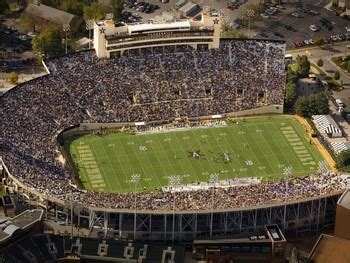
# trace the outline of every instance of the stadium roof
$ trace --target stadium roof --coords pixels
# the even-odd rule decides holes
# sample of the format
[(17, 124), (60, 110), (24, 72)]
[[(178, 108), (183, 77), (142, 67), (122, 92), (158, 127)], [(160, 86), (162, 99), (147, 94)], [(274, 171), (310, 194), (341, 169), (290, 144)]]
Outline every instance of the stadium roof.
[(177, 22), (168, 23), (154, 24), (150, 23), (135, 25), (130, 25), (128, 26), (128, 30), (129, 34), (135, 32), (153, 30), (162, 30), (167, 29), (186, 28), (190, 28), (191, 26), (190, 22), (188, 21), (181, 21)]
[(348, 209), (350, 209), (350, 191), (348, 188), (342, 195), (338, 201), (338, 204)]
[(13, 218), (5, 221), (1, 222), (0, 227), (0, 243), (4, 242), (11, 238), (12, 235), (18, 230), (25, 230), (29, 228), (34, 224), (41, 221), (43, 214), (43, 210), (39, 209), (35, 209), (31, 210), (27, 210)]

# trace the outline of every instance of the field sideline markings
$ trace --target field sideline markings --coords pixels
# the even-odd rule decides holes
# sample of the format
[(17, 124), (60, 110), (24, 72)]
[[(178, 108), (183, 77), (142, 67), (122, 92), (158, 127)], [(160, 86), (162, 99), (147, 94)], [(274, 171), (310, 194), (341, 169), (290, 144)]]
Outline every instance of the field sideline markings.
[[(295, 160), (296, 158), (297, 163), (294, 163), (296, 164), (298, 163), (299, 164), (298, 167), (299, 168), (304, 171), (306, 172), (304, 168), (304, 166), (300, 159), (297, 155), (296, 150), (295, 152), (290, 144), (290, 142), (287, 138), (288, 144), (287, 144), (289, 148), (289, 150), (290, 148), (296, 157)], [(295, 126), (294, 128), (293, 125), (293, 120), (291, 120), (289, 125), (292, 125), (291, 127), (294, 131), (296, 134), (297, 132), (295, 130)], [(293, 167), (293, 174), (295, 173), (294, 170), (295, 171), (297, 167)], [(299, 136), (299, 134), (298, 134), (298, 138), (301, 143), (302, 141)], [(282, 152), (284, 156), (284, 152)]]
[[(319, 159), (319, 158), (316, 157), (311, 149), (309, 150), (311, 151), (309, 151), (311, 154), (315, 162), (321, 161)], [(322, 154), (319, 155), (321, 155), (321, 159), (324, 160), (324, 156), (323, 158)], [(298, 124), (301, 126), (303, 125), (299, 122)], [(313, 145), (310, 145), (310, 148), (312, 148)], [(294, 129), (298, 132), (297, 128)], [(319, 150), (316, 146), (317, 151), (319, 151)], [(309, 140), (311, 139), (307, 137), (306, 139), (310, 139)], [(294, 123), (291, 124), (294, 126)], [(329, 164), (328, 165), (329, 167)]]

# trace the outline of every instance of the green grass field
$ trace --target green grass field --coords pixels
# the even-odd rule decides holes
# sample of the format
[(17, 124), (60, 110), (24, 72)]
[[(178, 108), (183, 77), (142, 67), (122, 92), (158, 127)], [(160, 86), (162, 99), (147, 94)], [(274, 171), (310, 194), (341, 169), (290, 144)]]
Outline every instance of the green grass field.
[(134, 185), (131, 180), (132, 174), (140, 174), (141, 180), (137, 186), (138, 190), (154, 190), (161, 186), (166, 186), (169, 181), (169, 176), (180, 175), (184, 184), (200, 181), (208, 182), (211, 174), (218, 173), (220, 180), (241, 177), (257, 177), (271, 180), (282, 178), (284, 166), (293, 166), (293, 176), (305, 175), (317, 171), (319, 161), (324, 160), (315, 145), (310, 144), (309, 139), (302, 125), (291, 117), (285, 116), (272, 116), (264, 117), (249, 118), (238, 123), (230, 123), (226, 126), (180, 130), (156, 133), (134, 134), (119, 132), (106, 135), (84, 135), (70, 142), (68, 146), (74, 162), (78, 169), (78, 175), (84, 187), (89, 190), (112, 192), (125, 192), (134, 190)]

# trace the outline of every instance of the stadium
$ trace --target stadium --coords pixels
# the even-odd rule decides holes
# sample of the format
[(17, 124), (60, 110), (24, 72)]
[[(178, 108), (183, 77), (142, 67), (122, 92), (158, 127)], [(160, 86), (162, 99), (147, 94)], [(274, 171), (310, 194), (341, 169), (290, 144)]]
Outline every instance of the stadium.
[(283, 98), (286, 75), (284, 61), (285, 43), (280, 41), (245, 39), (220, 39), (218, 31), (220, 27), (219, 21), (204, 14), (201, 21), (156, 25), (142, 25), (116, 28), (107, 21), (95, 23), (94, 34), (95, 51), (82, 52), (45, 60), (47, 75), (17, 86), (0, 98), (1, 134), (1, 152), (8, 190), (14, 191), (32, 203), (44, 207), (47, 217), (54, 217), (56, 221), (100, 231), (104, 235), (142, 239), (185, 242), (201, 236), (231, 236), (261, 228), (266, 224), (277, 224), (285, 230), (299, 232), (317, 230), (333, 222), (337, 199), (344, 189), (342, 176), (330, 171), (314, 139), (309, 136), (307, 124), (295, 117), (283, 115)]

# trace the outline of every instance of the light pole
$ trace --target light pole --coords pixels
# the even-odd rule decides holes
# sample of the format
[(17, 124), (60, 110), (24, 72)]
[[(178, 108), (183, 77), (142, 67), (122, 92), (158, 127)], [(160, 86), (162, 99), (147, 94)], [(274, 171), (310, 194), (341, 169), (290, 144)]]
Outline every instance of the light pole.
[[(172, 231), (172, 241), (174, 244), (175, 238), (175, 206), (176, 192), (175, 190), (174, 192), (172, 188), (173, 197), (173, 214)], [(181, 177), (177, 175), (174, 175), (169, 177), (169, 186), (172, 187), (177, 187), (181, 185)]]
[(246, 16), (247, 16), (249, 20), (248, 21), (249, 25), (248, 23), (248, 39), (250, 39), (250, 32), (251, 22), (251, 18), (254, 17), (255, 13), (254, 10), (250, 9), (249, 8), (246, 12)]
[(210, 230), (210, 237), (212, 237), (213, 227), (213, 222), (214, 206), (214, 192), (215, 186), (217, 183), (219, 179), (219, 177), (217, 173), (213, 173), (215, 174), (211, 174), (210, 177), (209, 181), (211, 185), (212, 189), (212, 193), (211, 200), (212, 198), (211, 211), (212, 209), (211, 213)]
[(84, 21), (86, 22), (86, 30), (88, 30), (89, 34), (89, 49), (91, 49), (91, 31), (94, 27), (94, 20), (88, 20)]
[(289, 185), (289, 180), (293, 172), (293, 167), (291, 166), (287, 166), (286, 168), (285, 166), (283, 173), (286, 185), (285, 201), (287, 202), (288, 191)]
[(65, 33), (65, 54), (67, 54), (67, 43), (68, 41), (67, 36), (67, 32), (70, 31), (70, 25), (68, 24), (63, 24), (63, 30)]
[(140, 180), (140, 174), (133, 174), (131, 177), (131, 182), (135, 183), (134, 184), (134, 240), (136, 240), (136, 233), (137, 217), (137, 197), (136, 188), (137, 184)]

